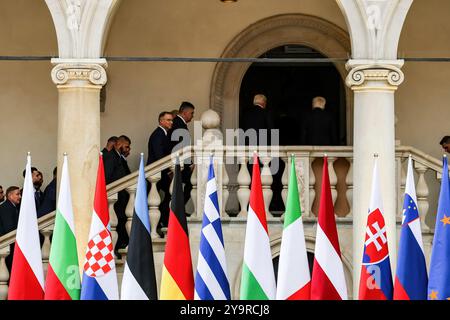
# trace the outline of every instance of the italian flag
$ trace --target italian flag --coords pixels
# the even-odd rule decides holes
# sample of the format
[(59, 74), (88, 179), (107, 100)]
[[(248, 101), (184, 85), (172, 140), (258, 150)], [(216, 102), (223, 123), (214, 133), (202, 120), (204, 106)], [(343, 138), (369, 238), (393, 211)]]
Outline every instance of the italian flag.
[(276, 286), (270, 246), (262, 188), (258, 158), (255, 152), (254, 159), (250, 198), (245, 239), (244, 258), (241, 281), (240, 296), (240, 300), (273, 300), (276, 296)]
[(292, 155), (291, 162), (290, 178), (288, 188), (288, 193), (281, 247), (279, 261), (277, 291), (277, 300), (310, 300), (310, 274), (304, 235), (300, 202), (295, 167), (295, 157)]
[(67, 157), (65, 154), (63, 164), (60, 188), (56, 213), (54, 232), (49, 261), (48, 270), (45, 287), (45, 300), (80, 300), (80, 278), (75, 234), (74, 229), (74, 222), (71, 195), (69, 174), (68, 169)]

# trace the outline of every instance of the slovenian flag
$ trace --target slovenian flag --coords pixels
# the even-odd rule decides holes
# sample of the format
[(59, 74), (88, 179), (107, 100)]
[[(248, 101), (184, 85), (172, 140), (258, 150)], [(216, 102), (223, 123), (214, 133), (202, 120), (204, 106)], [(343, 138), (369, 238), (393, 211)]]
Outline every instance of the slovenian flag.
[(68, 155), (64, 155), (63, 166), (55, 220), (55, 224), (51, 248), (47, 275), (45, 287), (45, 300), (79, 300), (81, 287), (78, 260), (77, 247), (75, 234), (74, 221), (67, 156)]
[(421, 225), (418, 210), (411, 157), (409, 157), (403, 209), (402, 225), (401, 230), (398, 254), (397, 268), (394, 286), (394, 300), (427, 300), (427, 284), (428, 280), (422, 238)]
[(311, 279), (305, 242), (301, 208), (298, 189), (298, 184), (295, 166), (295, 157), (291, 156), (291, 166), (286, 209), (284, 220), (284, 225), (280, 253), (278, 271), (277, 296), (277, 300), (310, 300)]
[(378, 165), (377, 157), (375, 157), (375, 162), (373, 171), (372, 190), (367, 223), (360, 279), (359, 294), (359, 300), (392, 300), (393, 296), (393, 291), (392, 276), (389, 255), (388, 242), (384, 217), (382, 213), (383, 209), (380, 186), (379, 182)]
[(147, 199), (146, 181), (145, 176), (143, 154), (141, 154), (138, 182), (133, 216), (127, 255), (127, 259), (124, 270), (121, 289), (121, 300), (157, 300), (157, 289), (152, 245), (152, 241), (150, 233), (150, 223)]
[(100, 154), (98, 169), (93, 212), (90, 231), (88, 244), (86, 252), (86, 260), (83, 268), (84, 270), (82, 279), (81, 300), (119, 300), (119, 295), (112, 240), (109, 222), (109, 214), (104, 171), (103, 159)]
[(276, 297), (276, 285), (269, 238), (262, 188), (258, 157), (255, 151), (253, 166), (250, 199), (245, 237), (244, 258), (242, 269), (240, 296), (240, 300), (274, 300)]
[(216, 181), (214, 171), (213, 158), (211, 157), (205, 195), (204, 206), (203, 221), (200, 240), (197, 270), (195, 278), (195, 300), (231, 300), (229, 281), (227, 275), (226, 261), (218, 198)]
[(179, 159), (175, 166), (175, 171), (173, 184), (173, 188), (168, 227), (166, 247), (164, 258), (164, 263), (162, 272), (160, 300), (194, 300), (194, 281), (191, 254), (189, 241), (187, 221), (185, 211), (184, 200), (181, 177)]
[(347, 300), (347, 290), (343, 267), (335, 218), (328, 169), (328, 163), (326, 155), (324, 159), (321, 191), (319, 211), (317, 228), (314, 263), (311, 281), (311, 300)]
[(27, 159), (26, 170), (17, 230), (15, 246), (8, 295), (8, 300), (39, 300), (44, 299), (44, 277), (38, 227), (33, 185), (32, 181), (31, 166), (31, 157), (29, 153)]

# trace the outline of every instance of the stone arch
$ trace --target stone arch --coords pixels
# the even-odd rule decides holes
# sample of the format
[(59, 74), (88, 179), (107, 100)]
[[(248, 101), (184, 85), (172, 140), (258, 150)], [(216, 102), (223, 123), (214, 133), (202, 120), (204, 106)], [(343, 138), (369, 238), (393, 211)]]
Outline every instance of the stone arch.
[[(246, 57), (255, 58), (272, 49), (287, 44), (292, 44), (308, 46), (318, 51), (327, 57), (348, 59), (351, 51), (350, 39), (346, 31), (327, 21), (317, 17), (301, 14), (283, 14), (261, 20), (251, 25), (234, 38), (222, 53), (222, 58)], [(238, 128), (239, 93), (243, 77), (252, 63), (237, 63), (221, 62), (216, 65), (212, 80), (210, 98), (210, 107), (221, 115), (222, 128)], [(347, 132), (352, 132), (353, 124), (353, 115), (352, 111), (353, 95), (350, 89), (346, 87), (347, 113)], [(334, 63), (344, 82), (347, 75), (344, 63)], [(348, 135), (348, 143), (351, 143), (351, 135)]]
[[(351, 300), (353, 292), (353, 276), (352, 257), (349, 257), (346, 252), (341, 252), (341, 257), (343, 262), (344, 272), (347, 288), (348, 299)], [(277, 233), (276, 235), (271, 237), (270, 245), (271, 247), (272, 259), (279, 256), (281, 247), (282, 233)], [(234, 297), (239, 297), (241, 280), (242, 266), (242, 262), (240, 267), (232, 284), (231, 290)], [(316, 240), (315, 236), (310, 236), (305, 234), (305, 242), (307, 251), (314, 254)]]

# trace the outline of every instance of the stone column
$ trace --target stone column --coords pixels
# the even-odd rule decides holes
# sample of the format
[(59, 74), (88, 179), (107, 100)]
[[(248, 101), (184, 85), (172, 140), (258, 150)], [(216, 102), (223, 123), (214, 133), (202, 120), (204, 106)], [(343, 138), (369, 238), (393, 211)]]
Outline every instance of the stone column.
[(59, 95), (58, 104), (58, 137), (57, 148), (58, 168), (62, 168), (63, 156), (64, 151), (68, 153), (75, 227), (80, 267), (82, 268), (84, 261), (92, 214), (94, 194), (97, 174), (100, 145), (100, 90), (107, 80), (105, 68), (107, 64), (105, 59), (52, 59), (53, 69), (51, 74), (53, 82), (57, 85)]
[(353, 285), (354, 291), (353, 295), (357, 300), (359, 288), (359, 282), (368, 210), (371, 192), (371, 186), (375, 152), (380, 156), (378, 161), (383, 205), (383, 211), (386, 227), (392, 272), (395, 273), (396, 255), (396, 208), (395, 151), (395, 133), (394, 94), (399, 85), (404, 81), (404, 75), (400, 69), (403, 64), (402, 60), (383, 61), (383, 63), (358, 60), (350, 60), (346, 66), (349, 71), (346, 84), (354, 90), (354, 150), (353, 177), (354, 184), (353, 191)]

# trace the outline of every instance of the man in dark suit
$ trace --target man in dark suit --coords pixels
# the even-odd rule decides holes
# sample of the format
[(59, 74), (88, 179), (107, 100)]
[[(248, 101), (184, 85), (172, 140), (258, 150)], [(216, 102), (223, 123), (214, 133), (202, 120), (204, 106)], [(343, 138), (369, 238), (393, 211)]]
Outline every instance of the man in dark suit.
[(117, 143), (118, 137), (116, 136), (111, 136), (107, 141), (107, 142), (106, 146), (102, 149), (102, 153), (104, 154), (110, 151), (115, 147), (113, 146)]
[(41, 217), (46, 214), (50, 213), (56, 210), (56, 190), (57, 184), (56, 180), (57, 174), (57, 168), (55, 167), (53, 171), (53, 177), (52, 181), (48, 184), (44, 191), (43, 198), (43, 199), (39, 208), (37, 208), (37, 218)]
[[(40, 207), (41, 204), (44, 197), (44, 194), (40, 189), (43, 183), (43, 176), (41, 172), (35, 167), (31, 167), (32, 177), (32, 181), (34, 188), (34, 193), (36, 209)], [(23, 172), (23, 177), (25, 178), (26, 169), (24, 169)]]
[[(106, 184), (109, 184), (124, 177), (129, 174), (128, 166), (124, 167), (123, 154), (129, 154), (131, 149), (131, 139), (124, 135), (121, 135), (118, 139), (112, 150), (104, 154), (103, 157), (104, 163)], [(116, 255), (118, 250), (124, 248), (128, 245), (129, 239), (125, 226), (127, 219), (125, 211), (129, 198), (129, 193), (125, 190), (123, 190), (118, 192), (118, 198), (114, 206), (118, 221), (117, 228), (118, 238), (115, 250)]]
[[(176, 117), (174, 117), (172, 129), (168, 131), (168, 135), (171, 145), (171, 151), (172, 153), (182, 149), (187, 146), (191, 146), (191, 139), (190, 134), (188, 130), (187, 124), (193, 120), (195, 107), (191, 102), (183, 101), (179, 109), (178, 113)], [(182, 181), (184, 185), (184, 203), (186, 204), (190, 197), (190, 193), (192, 189), (192, 185), (190, 181), (193, 169), (193, 165), (191, 160), (186, 159), (184, 163), (184, 167), (182, 171)]]
[[(147, 165), (155, 162), (163, 158), (171, 153), (170, 145), (170, 141), (168, 137), (168, 131), (172, 128), (173, 122), (173, 117), (172, 113), (164, 111), (159, 114), (159, 125), (150, 136), (148, 143), (148, 156)], [(159, 207), (161, 214), (160, 220), (157, 228), (159, 235), (163, 237), (160, 229), (168, 226), (170, 195), (169, 191), (171, 180), (171, 174), (169, 169), (161, 171), (161, 179), (157, 184), (158, 191), (164, 191), (164, 196)]]
[(325, 146), (336, 145), (338, 141), (334, 120), (331, 114), (325, 111), (326, 99), (322, 97), (315, 97), (312, 101), (312, 109), (309, 115), (306, 117), (302, 127), (302, 142), (306, 145), (312, 145)]
[[(6, 191), (6, 201), (0, 205), (0, 236), (2, 236), (16, 229), (17, 229), (19, 214), (19, 208), (21, 197), (20, 188), (15, 186), (10, 186)], [(10, 245), (10, 254), (6, 257), (5, 262), (10, 273), (13, 260), (14, 248), (14, 243)]]
[(261, 94), (256, 94), (253, 101), (253, 105), (249, 107), (246, 111), (244, 121), (244, 130), (250, 130), (252, 129), (256, 131), (256, 140), (246, 142), (241, 139), (241, 144), (250, 145), (270, 145), (270, 132), (273, 128), (273, 123), (269, 114), (267, 110), (267, 99), (265, 95)]

